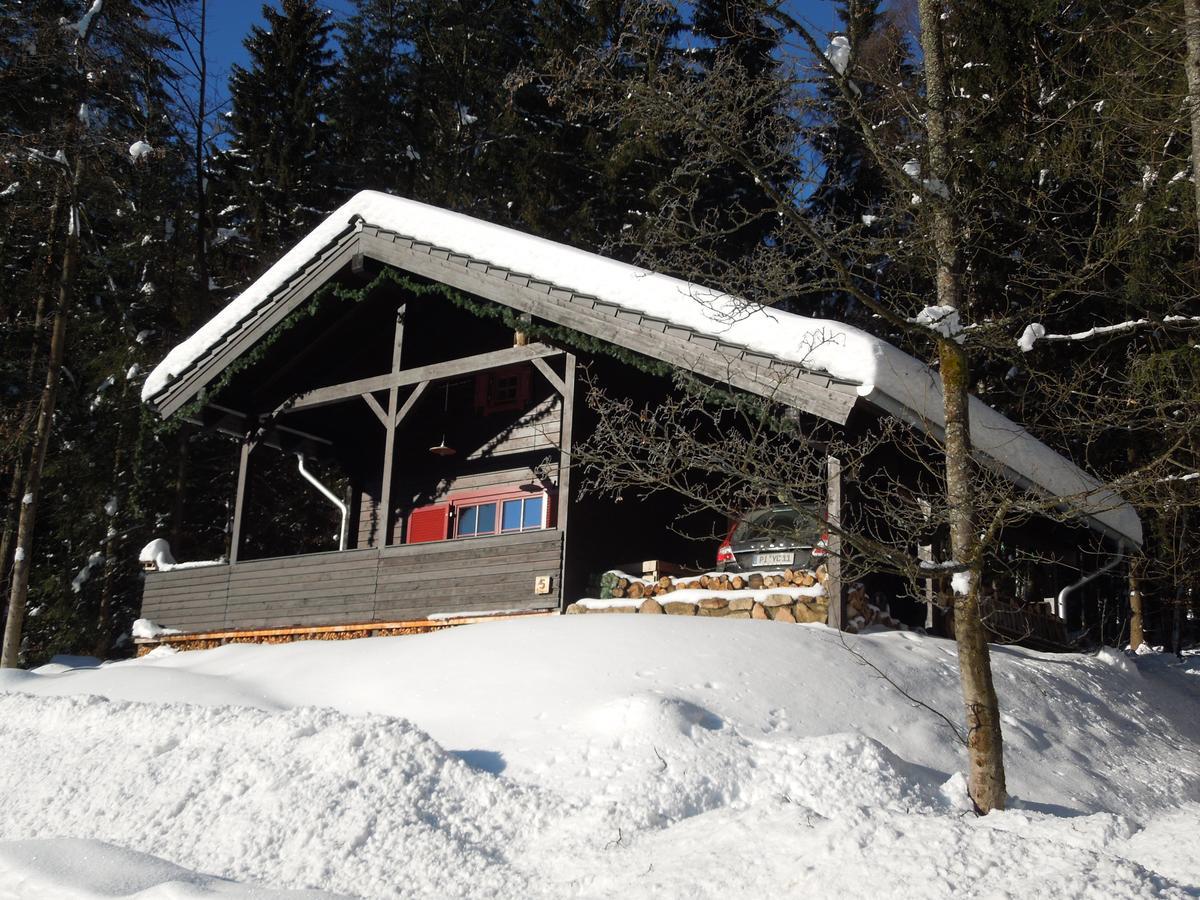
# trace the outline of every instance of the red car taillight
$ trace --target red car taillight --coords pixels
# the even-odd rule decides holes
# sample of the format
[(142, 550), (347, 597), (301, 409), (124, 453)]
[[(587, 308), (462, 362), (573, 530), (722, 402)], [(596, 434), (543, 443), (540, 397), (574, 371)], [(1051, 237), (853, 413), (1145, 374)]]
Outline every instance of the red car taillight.
[(731, 563), (736, 561), (735, 556), (732, 550), (730, 542), (727, 540), (719, 546), (716, 557), (717, 564)]
[(828, 546), (829, 534), (827, 533), (822, 534), (818, 543), (812, 550), (812, 556), (815, 557), (824, 556), (828, 555)]

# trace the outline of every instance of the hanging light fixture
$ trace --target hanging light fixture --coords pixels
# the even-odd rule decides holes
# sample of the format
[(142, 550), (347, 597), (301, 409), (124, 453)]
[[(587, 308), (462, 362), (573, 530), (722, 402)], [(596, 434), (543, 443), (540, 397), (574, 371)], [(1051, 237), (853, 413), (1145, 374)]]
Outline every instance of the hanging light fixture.
[(457, 451), (446, 443), (445, 430), (448, 419), (448, 412), (449, 382), (445, 384), (444, 398), (443, 421), (443, 432), (441, 440), (438, 444), (429, 448), (429, 452), (440, 457), (447, 457), (456, 455)]

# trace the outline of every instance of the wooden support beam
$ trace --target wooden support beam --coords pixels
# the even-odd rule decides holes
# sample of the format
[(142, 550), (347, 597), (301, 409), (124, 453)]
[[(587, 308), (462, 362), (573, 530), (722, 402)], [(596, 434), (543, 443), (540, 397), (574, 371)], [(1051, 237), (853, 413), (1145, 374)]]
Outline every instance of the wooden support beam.
[[(398, 385), (394, 383), (388, 386), (388, 404), (381, 493), (379, 512), (381, 517), (380, 538), (380, 547), (386, 547), (390, 544), (392, 524), (391, 499), (396, 427), (398, 419)], [(396, 316), (391, 373), (393, 379), (400, 371), (406, 309), (406, 304), (400, 304), (397, 310)]]
[(543, 358), (534, 358), (532, 361), (534, 365), (544, 376), (549, 381), (552, 386), (560, 395), (564, 395), (566, 391), (564, 382)]
[(424, 381), (419, 383), (400, 408), (396, 414), (396, 426), (402, 424), (432, 382)]
[[(761, 396), (771, 397), (843, 425), (859, 399), (853, 386), (836, 384), (802, 371), (797, 366), (778, 363), (779, 370), (765, 369), (707, 351), (700, 345), (668, 332), (653, 333), (638, 323), (626, 322), (576, 301), (574, 293), (554, 286), (476, 264), (466, 265), (436, 257), (400, 237), (367, 230), (360, 236), (364, 252), (370, 257), (566, 327)], [(692, 334), (689, 329), (675, 329), (685, 335)]]
[(237, 562), (241, 537), (244, 510), (249, 457), (255, 445), (250, 440), (244, 439), (241, 445), (240, 452), (232, 530), (230, 544), (229, 560), (231, 565)]
[(366, 393), (468, 374), (559, 354), (561, 350), (539, 343), (511, 348), (391, 373), (313, 390), (301, 395), (283, 411), (289, 412), (321, 406), (354, 398)]
[(565, 610), (567, 602), (565, 584), (568, 556), (568, 518), (570, 507), (571, 476), (573, 441), (573, 420), (576, 379), (576, 356), (571, 353), (565, 353), (564, 376), (561, 389), (562, 403), (560, 433), (560, 458), (556, 526), (563, 535), (559, 589), (561, 609)]
[(843, 546), (840, 531), (842, 516), (842, 487), (841, 464), (838, 458), (829, 455), (826, 464), (827, 487), (826, 492), (826, 502), (828, 527), (828, 555), (825, 560), (828, 576), (825, 586), (829, 600), (827, 623), (830, 627), (842, 630), (845, 624), (845, 610), (842, 571), (842, 556)]
[(388, 415), (373, 394), (364, 392), (361, 396), (385, 428), (388, 427), (389, 421)]
[[(286, 452), (302, 452), (309, 456), (321, 457), (332, 445), (332, 441), (302, 430), (276, 424), (271, 426), (256, 443)], [(233, 409), (209, 402), (196, 415), (188, 417), (188, 421), (201, 427), (241, 439), (254, 430), (252, 417)]]

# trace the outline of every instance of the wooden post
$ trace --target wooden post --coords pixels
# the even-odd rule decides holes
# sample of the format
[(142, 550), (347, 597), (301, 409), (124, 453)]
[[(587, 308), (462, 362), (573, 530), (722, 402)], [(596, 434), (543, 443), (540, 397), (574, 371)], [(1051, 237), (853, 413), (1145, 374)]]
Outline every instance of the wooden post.
[(565, 356), (563, 382), (563, 389), (561, 393), (560, 460), (556, 526), (562, 535), (561, 550), (561, 566), (559, 576), (560, 609), (565, 609), (566, 600), (565, 583), (568, 556), (567, 533), (567, 525), (570, 503), (570, 491), (573, 439), (573, 424), (574, 402), (576, 379), (575, 375), (576, 361), (575, 355), (568, 352)]
[[(394, 384), (388, 388), (388, 404), (380, 505), (381, 525), (379, 532), (380, 536), (380, 546), (386, 547), (391, 543), (392, 523), (391, 500), (395, 437), (397, 419), (398, 385)], [(391, 373), (394, 377), (400, 370), (406, 305), (402, 304), (397, 308)]]
[(845, 621), (844, 596), (842, 574), (842, 542), (840, 533), (842, 506), (842, 484), (840, 460), (829, 455), (826, 462), (827, 472), (826, 505), (829, 530), (827, 563), (828, 578), (825, 586), (829, 602), (827, 624), (831, 627), (842, 631)]
[(231, 565), (236, 564), (238, 559), (245, 502), (246, 485), (249, 458), (255, 444), (248, 435), (241, 443), (232, 530), (230, 544), (229, 561)]

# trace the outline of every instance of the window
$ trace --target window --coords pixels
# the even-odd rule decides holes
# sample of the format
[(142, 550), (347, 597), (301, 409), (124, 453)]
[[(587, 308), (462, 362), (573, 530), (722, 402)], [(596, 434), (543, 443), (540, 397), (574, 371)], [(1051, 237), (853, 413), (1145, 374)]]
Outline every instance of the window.
[(552, 493), (505, 486), (454, 496), (446, 502), (413, 509), (409, 514), (405, 541), (409, 544), (472, 537), (526, 532), (554, 527), (554, 509), (551, 501)]
[(491, 496), (468, 501), (459, 500), (455, 505), (457, 523), (454, 536), (460, 538), (538, 530), (548, 527), (546, 516), (547, 506), (546, 494), (523, 493), (517, 496)]
[(502, 368), (480, 373), (476, 377), (476, 410), (485, 415), (507, 411), (521, 410), (529, 403), (531, 388), (530, 369), (526, 366)]

